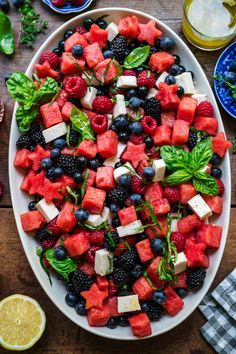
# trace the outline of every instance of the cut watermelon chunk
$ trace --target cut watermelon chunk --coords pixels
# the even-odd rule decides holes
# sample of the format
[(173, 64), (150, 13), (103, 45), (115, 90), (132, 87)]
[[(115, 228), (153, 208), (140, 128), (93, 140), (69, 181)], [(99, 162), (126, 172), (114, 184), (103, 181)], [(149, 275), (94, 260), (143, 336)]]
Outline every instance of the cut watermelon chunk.
[(152, 137), (154, 141), (155, 145), (159, 146), (168, 145), (170, 144), (171, 140), (171, 129), (169, 126), (165, 125), (161, 125), (157, 127), (155, 132), (153, 136)]
[(45, 183), (45, 176), (43, 171), (42, 171), (39, 173), (34, 175), (34, 179), (32, 179), (31, 188), (30, 186), (29, 194), (31, 195), (38, 194), (42, 196), (43, 196), (43, 192)]
[(30, 170), (24, 177), (20, 187), (20, 189), (24, 191), (29, 193), (30, 190), (32, 186), (32, 184), (34, 181), (36, 174), (34, 171)]
[(55, 103), (56, 101), (58, 105), (61, 110), (63, 109), (64, 105), (66, 105), (68, 98), (68, 93), (64, 90), (62, 89), (58, 94), (56, 98)]
[(139, 23), (138, 18), (134, 15), (132, 16), (128, 16), (123, 18), (119, 20), (118, 27), (119, 33), (123, 36), (129, 39), (135, 39), (138, 37), (139, 33), (139, 29), (138, 25)]
[(134, 283), (132, 287), (133, 290), (135, 294), (137, 294), (140, 300), (151, 300), (154, 290), (149, 283), (145, 277), (139, 277)]
[(40, 64), (35, 64), (34, 67), (36, 71), (37, 75), (38, 78), (43, 79), (48, 77), (55, 78), (58, 74), (58, 72), (52, 69), (49, 64), (48, 61), (45, 61), (42, 65)]
[(172, 111), (168, 112), (163, 112), (161, 115), (161, 124), (170, 127), (168, 128), (173, 128), (174, 123), (175, 121), (176, 113)]
[(31, 167), (31, 160), (29, 158), (30, 151), (26, 149), (23, 149), (18, 151), (17, 150), (14, 161), (14, 166), (17, 167), (25, 169), (27, 169)]
[(77, 154), (80, 156), (84, 156), (88, 158), (94, 158), (96, 156), (97, 152), (97, 147), (96, 143), (92, 140), (82, 140), (77, 149)]
[(98, 25), (94, 24), (91, 27), (89, 32), (84, 35), (90, 44), (97, 43), (98, 43), (99, 47), (101, 48), (105, 48), (107, 43), (108, 35), (108, 31), (106, 30), (101, 29)]
[(161, 82), (159, 85), (159, 90), (156, 96), (156, 97), (160, 102), (161, 106), (164, 111), (173, 111), (177, 110), (180, 100), (177, 94), (178, 86), (179, 85), (169, 85), (164, 82)]
[(178, 230), (182, 233), (187, 233), (191, 231), (196, 228), (200, 227), (203, 223), (196, 214), (192, 214), (185, 217), (178, 221), (177, 226), (178, 226)]
[(151, 325), (150, 321), (146, 313), (139, 313), (141, 314), (134, 315), (128, 318), (131, 328), (133, 332), (134, 336), (139, 337), (139, 338), (151, 335), (152, 332)]
[(173, 127), (172, 140), (172, 145), (181, 145), (185, 144), (188, 140), (189, 136), (189, 123), (186, 121), (182, 120), (178, 119), (180, 120), (176, 120)]
[(188, 287), (187, 282), (187, 272), (185, 271), (183, 272), (182, 272), (176, 275), (177, 281), (176, 279), (176, 283), (172, 284), (171, 284), (173, 288), (186, 288)]
[(63, 196), (67, 196), (68, 194), (67, 189), (66, 191), (66, 187), (68, 187), (68, 186), (73, 189), (74, 188), (77, 186), (73, 179), (72, 178), (68, 176), (63, 174), (60, 178), (56, 179), (58, 180), (56, 181), (61, 183), (61, 189), (60, 187), (61, 193)]
[(85, 308), (88, 309), (95, 307), (101, 309), (103, 306), (103, 302), (108, 296), (108, 291), (107, 289), (102, 291), (99, 289), (97, 284), (95, 283), (93, 283), (90, 289), (86, 291), (82, 291), (81, 294), (85, 299), (86, 300), (86, 304)]
[(70, 122), (71, 111), (73, 107), (76, 107), (70, 102), (66, 102), (63, 106), (61, 112), (62, 117), (65, 122)]
[(116, 296), (112, 296), (114, 297), (108, 297), (108, 305), (110, 313), (110, 316), (113, 317), (118, 317), (122, 315), (122, 314), (118, 312), (118, 301)]
[(135, 246), (137, 251), (139, 255), (140, 260), (144, 263), (150, 260), (154, 257), (154, 255), (152, 251), (150, 241), (148, 238), (137, 243), (136, 244)]
[(220, 215), (222, 213), (223, 205), (223, 198), (219, 196), (210, 196), (204, 195), (203, 197), (205, 201), (208, 205), (209, 206), (213, 213)]
[(225, 134), (222, 132), (221, 131), (218, 135), (212, 138), (212, 144), (213, 152), (218, 154), (222, 159), (226, 153), (227, 149), (228, 149), (232, 148), (233, 144), (225, 139)]
[(107, 130), (107, 131), (101, 134), (97, 135), (97, 146), (98, 152), (103, 158), (107, 158), (111, 157), (116, 156), (117, 152), (118, 142), (118, 138), (117, 134), (113, 131), (111, 130)]
[(87, 168), (83, 175), (83, 177), (88, 170), (89, 172), (86, 185), (85, 188), (86, 191), (88, 187), (91, 187), (95, 185), (96, 177), (96, 172), (92, 170), (88, 169)]
[[(155, 239), (157, 237), (163, 237), (167, 234), (168, 228), (167, 222), (166, 218), (157, 218), (157, 220), (160, 225), (161, 230), (156, 226), (154, 226), (150, 228), (146, 228), (145, 230), (147, 237), (151, 240)], [(147, 222), (150, 224), (151, 222), (152, 221)]]
[(94, 67), (94, 72), (97, 80), (101, 82), (101, 83), (108, 84), (112, 83), (118, 75), (121, 70), (119, 63), (111, 59), (106, 59), (97, 64), (95, 68)]
[(33, 171), (37, 171), (38, 170), (41, 168), (41, 160), (44, 158), (46, 158), (50, 157), (50, 152), (49, 150), (45, 150), (39, 145), (37, 145), (33, 153), (28, 154), (28, 157), (31, 163), (31, 167)]
[(109, 283), (106, 277), (106, 276), (97, 275), (96, 278), (96, 282), (98, 286), (99, 290), (106, 290), (108, 289)]
[(184, 304), (183, 300), (181, 299), (170, 285), (166, 285), (165, 289), (164, 289), (166, 296), (166, 300), (162, 305), (166, 311), (167, 311), (170, 316), (174, 316), (178, 314), (182, 308), (183, 308)]
[(114, 188), (115, 187), (114, 172), (114, 168), (111, 166), (102, 166), (97, 169), (96, 180), (96, 184), (97, 188), (100, 188), (105, 190), (108, 191)]
[(197, 106), (197, 100), (193, 99), (195, 98), (187, 97), (186, 96), (182, 98), (179, 104), (177, 114), (177, 119), (184, 120), (188, 122), (190, 125), (193, 122)]
[(168, 71), (170, 68), (174, 63), (174, 57), (170, 54), (166, 52), (158, 52), (153, 54), (152, 54), (150, 58), (149, 64), (148, 64), (151, 70), (154, 71), (158, 71), (156, 72), (161, 73), (164, 71)]
[(88, 47), (88, 43), (84, 36), (80, 34), (77, 32), (76, 32), (67, 39), (66, 40), (64, 44), (66, 53), (67, 52), (72, 52), (72, 50), (75, 45), (79, 45), (83, 47), (84, 49), (87, 45)]
[(220, 247), (221, 238), (222, 234), (222, 228), (223, 227), (212, 224), (204, 224), (198, 229), (196, 234), (196, 238), (199, 243), (203, 243), (209, 248), (216, 248), (216, 249)]
[(88, 210), (90, 212), (96, 214), (101, 214), (104, 207), (105, 200), (106, 196), (106, 192), (103, 190), (96, 188), (92, 187), (88, 187), (88, 188), (85, 194), (84, 198), (82, 202), (82, 208), (84, 208)]
[(94, 307), (89, 309), (87, 315), (88, 322), (89, 326), (94, 327), (102, 327), (106, 325), (110, 317), (109, 305), (102, 305), (104, 306), (100, 309)]
[(79, 264), (79, 269), (89, 276), (92, 277), (94, 277), (96, 274), (94, 269), (94, 265), (87, 262), (83, 262), (80, 266)]
[(45, 127), (48, 128), (55, 125), (60, 123), (63, 122), (63, 119), (57, 102), (53, 102), (51, 105), (51, 103), (47, 103), (41, 106), (40, 109), (40, 113), (42, 117)]
[(150, 45), (153, 46), (155, 43), (156, 39), (160, 37), (162, 34), (162, 32), (158, 29), (156, 27), (156, 21), (154, 20), (150, 20), (148, 23), (144, 24), (139, 23), (138, 25), (140, 32), (138, 36), (138, 40), (141, 42), (146, 42)]
[(163, 287), (165, 283), (165, 281), (160, 279), (158, 273), (158, 267), (161, 257), (158, 256), (153, 260), (146, 270), (147, 275), (150, 279), (156, 288), (159, 289)]
[(105, 60), (102, 52), (97, 42), (87, 46), (84, 50), (84, 55), (87, 65), (91, 68), (95, 67), (96, 65)]
[(187, 267), (208, 267), (208, 261), (206, 264), (206, 253), (205, 255), (206, 244), (204, 243), (197, 243), (191, 240), (192, 239), (187, 239), (186, 242), (186, 244), (184, 252), (187, 259)]
[(82, 58), (77, 58), (73, 57), (71, 53), (63, 52), (62, 55), (61, 63), (60, 68), (62, 73), (66, 75), (74, 75), (83, 72), (85, 68), (85, 60)]
[(118, 211), (118, 215), (122, 226), (128, 225), (129, 224), (137, 220), (138, 219), (135, 207), (134, 206), (130, 206), (130, 207), (125, 208)]
[(57, 225), (62, 231), (67, 232), (71, 232), (76, 225), (77, 224), (77, 220), (74, 214), (74, 213), (78, 208), (73, 204), (69, 202), (65, 202), (57, 218), (57, 222), (56, 223)]
[(190, 199), (192, 199), (196, 194), (197, 196), (197, 192), (192, 183), (183, 183), (179, 185), (180, 198), (180, 202), (183, 204), (187, 204)]
[(218, 122), (216, 118), (212, 117), (208, 117), (196, 116), (194, 122), (194, 127), (199, 130), (201, 130), (209, 134), (210, 135), (216, 135), (218, 130)]
[(64, 242), (64, 246), (67, 252), (70, 257), (76, 257), (81, 255), (87, 251), (90, 247), (90, 245), (87, 237), (85, 233), (83, 232), (82, 232), (78, 234), (75, 234), (67, 238)]
[(25, 232), (27, 232), (34, 231), (39, 229), (45, 225), (46, 221), (42, 215), (38, 210), (33, 210), (35, 211), (30, 211), (26, 213), (20, 215), (22, 227)]

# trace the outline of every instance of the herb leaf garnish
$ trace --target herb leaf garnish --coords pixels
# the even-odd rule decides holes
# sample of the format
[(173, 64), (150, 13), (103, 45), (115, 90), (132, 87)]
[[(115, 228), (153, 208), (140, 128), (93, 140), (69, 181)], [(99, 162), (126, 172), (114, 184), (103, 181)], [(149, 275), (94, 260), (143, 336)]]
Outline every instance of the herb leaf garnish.
[(12, 33), (12, 28), (10, 20), (8, 16), (2, 12), (0, 12), (0, 51), (5, 54), (9, 55), (13, 53), (15, 49), (13, 31)]
[(77, 269), (77, 265), (75, 261), (68, 256), (65, 259), (61, 260), (56, 259), (54, 255), (54, 250), (52, 249), (47, 249), (45, 252), (45, 256), (47, 260), (53, 269), (59, 274), (67, 281), (69, 280), (69, 274), (73, 272)]
[(89, 173), (90, 173), (89, 169), (87, 169), (84, 175), (84, 179), (81, 187), (81, 197), (83, 198), (85, 194), (87, 182), (89, 177)]
[(71, 115), (70, 117), (72, 124), (72, 128), (78, 132), (80, 133), (82, 140), (95, 140), (94, 134), (92, 128), (91, 128), (89, 119), (86, 113), (83, 112), (78, 109), (79, 108), (73, 107), (71, 111)]
[(150, 47), (149, 45), (145, 45), (147, 46), (135, 48), (124, 60), (124, 62), (123, 67), (126, 69), (131, 69), (139, 67), (139, 66), (145, 62), (149, 55), (150, 51)]

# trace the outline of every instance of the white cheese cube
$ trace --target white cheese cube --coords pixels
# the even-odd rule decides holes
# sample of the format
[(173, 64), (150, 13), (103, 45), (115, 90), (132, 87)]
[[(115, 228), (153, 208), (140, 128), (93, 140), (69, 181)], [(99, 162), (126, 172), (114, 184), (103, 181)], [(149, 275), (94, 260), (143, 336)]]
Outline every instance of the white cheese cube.
[(50, 142), (66, 134), (67, 133), (67, 129), (66, 124), (67, 123), (64, 122), (60, 123), (44, 130), (42, 131), (43, 137), (44, 135), (45, 141), (46, 143)]
[(196, 93), (196, 92), (193, 81), (192, 76), (190, 72), (185, 72), (177, 76), (175, 76), (176, 80), (176, 84), (179, 86), (182, 86), (184, 89), (185, 94), (189, 94), (192, 95)]
[(137, 87), (137, 78), (134, 76), (120, 76), (117, 81), (117, 87), (120, 88), (126, 89), (127, 88), (132, 88)]
[(49, 222), (55, 218), (59, 213), (59, 211), (54, 204), (55, 203), (47, 203), (45, 199), (46, 198), (42, 198), (36, 205), (36, 208), (44, 217), (47, 222)]
[(187, 266), (187, 259), (184, 253), (185, 252), (180, 252), (182, 253), (178, 253), (177, 258), (177, 259), (174, 263), (174, 273), (177, 274), (178, 274), (186, 270)]
[(212, 215), (212, 212), (210, 208), (206, 202), (204, 200), (200, 194), (198, 194), (188, 201), (188, 204), (191, 210), (197, 214), (201, 220)]
[(89, 216), (86, 222), (88, 224), (95, 227), (98, 226), (103, 223), (103, 220), (101, 215), (97, 214), (89, 214)]
[(165, 71), (161, 73), (156, 82), (156, 87), (158, 88), (160, 83), (163, 82), (164, 82), (166, 77), (169, 76), (168, 72)]
[(148, 99), (151, 98), (155, 97), (158, 91), (157, 89), (153, 88), (151, 88), (146, 98)]
[(81, 103), (83, 107), (88, 109), (92, 109), (92, 104), (95, 98), (97, 93), (97, 89), (91, 86), (89, 87), (88, 87), (86, 95), (80, 100)]
[(141, 307), (139, 301), (138, 295), (127, 295), (129, 296), (125, 296), (117, 297), (118, 303), (118, 311), (119, 313), (123, 313), (133, 311), (137, 311), (141, 309)]
[(193, 95), (192, 98), (196, 99), (198, 103), (198, 105), (202, 102), (207, 100), (207, 94), (201, 94), (197, 93)]
[(101, 216), (103, 221), (104, 222), (108, 221), (109, 224), (111, 224), (112, 220), (112, 213), (111, 213), (109, 208), (108, 207), (104, 207), (103, 211)]
[(82, 78), (84, 78), (84, 79), (89, 86), (100, 86), (100, 83), (96, 78), (93, 72), (89, 71), (86, 71), (82, 73)]
[(164, 178), (166, 169), (166, 165), (163, 159), (158, 159), (160, 160), (154, 160), (152, 166), (155, 171), (155, 176), (154, 174), (153, 182), (155, 182), (162, 181)]
[(118, 117), (120, 115), (125, 115), (127, 112), (124, 96), (119, 94), (117, 95), (116, 96), (116, 103), (113, 110), (113, 114), (114, 118)]
[(106, 166), (109, 166), (114, 167), (116, 163), (120, 161), (120, 159), (116, 156), (114, 157), (108, 158), (102, 163)]
[(126, 174), (131, 175), (132, 175), (132, 171), (134, 171), (135, 172), (132, 166), (128, 161), (127, 163), (126, 163), (120, 167), (116, 168), (114, 171), (114, 178), (116, 182), (118, 182), (121, 176)]
[(113, 41), (113, 40), (119, 33), (118, 27), (116, 23), (112, 22), (107, 26), (106, 30), (108, 31), (108, 40), (109, 42)]
[(124, 226), (121, 226), (117, 227), (117, 230), (119, 237), (125, 237), (131, 235), (138, 234), (144, 231), (142, 223), (140, 220), (137, 220), (133, 222)]
[(95, 260), (94, 269), (96, 273), (102, 276), (104, 276), (107, 274), (111, 273), (113, 270), (113, 255), (108, 250), (104, 249), (101, 249), (95, 252)]
[(112, 124), (113, 119), (113, 115), (111, 114), (107, 114), (108, 122), (108, 127), (109, 129)]

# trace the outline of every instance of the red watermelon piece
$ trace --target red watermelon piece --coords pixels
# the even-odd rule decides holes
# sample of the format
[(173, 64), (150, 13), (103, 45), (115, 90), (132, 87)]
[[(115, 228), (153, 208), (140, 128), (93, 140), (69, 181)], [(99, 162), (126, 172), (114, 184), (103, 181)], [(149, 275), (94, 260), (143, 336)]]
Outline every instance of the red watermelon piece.
[(216, 135), (218, 130), (218, 123), (217, 119), (213, 117), (209, 117), (197, 116), (194, 121), (194, 127), (199, 130), (201, 130), (209, 134), (210, 135)]
[(173, 111), (177, 110), (180, 100), (177, 94), (178, 87), (179, 86), (175, 84), (173, 85), (168, 85), (167, 83), (163, 82), (162, 81), (159, 85), (159, 90), (156, 96), (156, 97), (160, 102), (161, 106), (164, 111)]
[(139, 31), (138, 40), (141, 42), (146, 42), (150, 45), (153, 46), (157, 38), (159, 38), (162, 34), (162, 32), (158, 29), (156, 27), (156, 21), (154, 20), (150, 20), (148, 23), (144, 24), (139, 23), (138, 25), (139, 29), (140, 33)]
[(41, 161), (43, 158), (47, 158), (50, 157), (50, 152), (49, 150), (45, 150), (39, 145), (37, 145), (34, 151), (29, 154), (28, 153), (28, 157), (31, 163), (31, 167), (33, 171), (36, 171), (40, 169), (41, 167)]
[(146, 313), (139, 313), (128, 318), (131, 328), (133, 332), (134, 336), (141, 338), (142, 337), (148, 336), (152, 334), (151, 324), (149, 319)]
[(68, 52), (72, 52), (72, 50), (75, 45), (79, 45), (83, 47), (84, 49), (87, 45), (88, 47), (88, 43), (84, 36), (80, 34), (77, 32), (76, 32), (67, 39), (66, 40), (64, 45), (65, 47), (65, 51)]
[(37, 77), (41, 79), (41, 78), (45, 78), (49, 77), (54, 78), (58, 75), (58, 72), (52, 69), (49, 64), (48, 61), (45, 61), (42, 65), (40, 64), (35, 64), (34, 67), (36, 71), (37, 75)]
[(82, 58), (77, 58), (73, 57), (71, 53), (64, 52), (62, 53), (60, 69), (63, 74), (68, 75), (74, 75), (83, 72), (85, 68), (85, 60)]
[(166, 285), (164, 289), (166, 296), (166, 300), (162, 305), (166, 311), (167, 311), (170, 316), (174, 316), (178, 314), (181, 310), (183, 308), (184, 304), (183, 300), (181, 299), (170, 285)]
[(62, 110), (64, 106), (65, 105), (66, 105), (68, 98), (68, 93), (64, 90), (63, 89), (61, 90), (60, 91), (57, 96), (55, 102), (57, 102), (60, 109)]
[(203, 197), (205, 201), (208, 205), (212, 211), (214, 213), (220, 215), (222, 213), (223, 205), (223, 198), (219, 196), (212, 196), (204, 195)]
[(90, 289), (86, 291), (82, 291), (81, 294), (85, 299), (86, 300), (86, 304), (85, 308), (88, 309), (95, 307), (101, 309), (103, 306), (103, 302), (108, 296), (108, 291), (107, 289), (102, 291), (99, 289), (97, 284), (95, 283), (93, 283)]
[(102, 166), (97, 169), (96, 180), (96, 185), (97, 187), (105, 190), (108, 191), (114, 188), (115, 187), (114, 172), (114, 168), (111, 166)]
[(175, 120), (176, 113), (173, 111), (169, 111), (171, 112), (163, 112), (161, 115), (161, 124), (164, 125), (168, 126), (169, 128), (173, 128), (173, 127)]
[(137, 251), (139, 255), (140, 260), (144, 263), (150, 260), (154, 257), (154, 255), (152, 251), (150, 241), (148, 238), (137, 243), (136, 244), (135, 246)]
[(167, 125), (161, 125), (157, 127), (155, 132), (153, 136), (152, 137), (154, 141), (155, 145), (159, 146), (168, 145), (170, 144), (171, 140), (171, 128)]
[(118, 312), (118, 301), (116, 296), (111, 296), (113, 297), (108, 297), (108, 305), (110, 313), (110, 316), (113, 317), (118, 317), (122, 315), (122, 314)]
[(94, 69), (94, 72), (97, 80), (101, 82), (104, 82), (104, 84), (109, 84), (114, 81), (114, 80), (117, 76), (121, 70), (121, 68), (118, 62), (113, 59), (106, 59), (104, 60), (99, 62)]
[(185, 144), (188, 140), (189, 136), (189, 124), (187, 121), (178, 119), (180, 120), (176, 120), (173, 127), (172, 139), (171, 144), (174, 145), (181, 145)]
[(65, 122), (70, 122), (71, 111), (73, 107), (76, 107), (70, 102), (66, 102), (63, 106), (61, 112), (62, 117)]
[(99, 214), (101, 214), (104, 207), (105, 200), (106, 196), (106, 192), (103, 190), (96, 188), (92, 187), (88, 187), (83, 200), (82, 203), (82, 208), (83, 208), (87, 209), (90, 213)]
[(42, 215), (38, 210), (33, 210), (35, 211), (29, 211), (26, 213), (20, 215), (21, 222), (23, 230), (26, 232), (34, 231), (39, 229), (45, 225), (46, 221)]
[(131, 162), (134, 168), (138, 168), (137, 167), (141, 161), (149, 160), (148, 159), (148, 157), (145, 152), (145, 145), (144, 143), (140, 144), (133, 144), (133, 143), (129, 141), (127, 144), (127, 148), (125, 152), (122, 155), (122, 160)]
[(96, 156), (97, 152), (97, 147), (96, 142), (95, 142), (92, 140), (82, 140), (77, 149), (77, 154), (80, 156), (84, 156), (88, 158), (94, 158)]
[(55, 125), (60, 123), (63, 122), (63, 119), (57, 102), (53, 102), (51, 105), (51, 103), (47, 103), (41, 106), (40, 109), (40, 113), (42, 117), (43, 122), (46, 128), (48, 128)]
[(95, 67), (97, 64), (105, 60), (102, 52), (100, 48), (98, 42), (97, 44), (96, 42), (92, 44), (87, 46), (84, 50), (84, 57), (88, 66), (91, 68)]
[(176, 279), (176, 283), (172, 284), (171, 284), (173, 288), (186, 288), (188, 287), (187, 282), (187, 272), (185, 271), (183, 272), (182, 272), (176, 275), (177, 281)]
[[(208, 258), (205, 253), (206, 245), (205, 243), (197, 243), (194, 241), (190, 239), (186, 239), (186, 244), (184, 252), (187, 259), (187, 267), (209, 267)], [(207, 259), (207, 263), (206, 261)]]
[(158, 52), (151, 55), (150, 60), (148, 65), (152, 71), (157, 71), (155, 72), (161, 73), (164, 71), (168, 71), (170, 68), (174, 63), (174, 57), (170, 54), (166, 52), (162, 51), (164, 52)]
[(133, 206), (129, 206), (131, 207), (124, 208), (118, 211), (118, 215), (122, 226), (124, 226), (133, 222), (137, 220), (138, 219), (135, 207)]
[(98, 25), (94, 24), (91, 27), (89, 32), (84, 35), (90, 44), (97, 43), (98, 43), (99, 47), (101, 48), (105, 48), (107, 43), (108, 33), (108, 31), (106, 30), (101, 29)]
[(24, 191), (29, 193), (30, 189), (35, 178), (36, 174), (34, 171), (30, 170), (24, 177), (20, 187), (20, 189)]
[(17, 150), (14, 161), (14, 166), (17, 167), (21, 168), (26, 169), (30, 168), (31, 164), (31, 160), (29, 158), (30, 151), (26, 149), (23, 149), (18, 151)]
[(154, 290), (149, 283), (146, 278), (142, 276), (135, 281), (132, 287), (134, 293), (137, 294), (140, 300), (151, 300), (152, 296)]
[(191, 182), (187, 183), (183, 183), (179, 185), (180, 198), (180, 202), (183, 204), (187, 204), (189, 200), (193, 198), (196, 194), (197, 196), (197, 192), (196, 190)]
[(90, 245), (87, 237), (85, 233), (84, 232), (80, 232), (82, 233), (72, 235), (65, 240), (64, 242), (64, 246), (67, 252), (70, 257), (76, 257), (81, 255), (87, 251), (90, 247)]
[(190, 125), (193, 122), (197, 106), (197, 100), (191, 97), (184, 96), (181, 100), (178, 107), (177, 115), (177, 119), (183, 120), (188, 122)]
[(225, 135), (223, 132), (220, 132), (219, 134), (212, 138), (212, 143), (213, 153), (217, 153), (221, 158), (223, 158), (227, 150), (228, 149), (232, 148), (233, 144), (229, 141), (226, 140)]
[(57, 222), (56, 223), (57, 225), (62, 231), (67, 232), (71, 232), (76, 225), (77, 224), (77, 220), (74, 214), (74, 213), (78, 208), (73, 204), (69, 202), (65, 202), (57, 218)]
[(88, 310), (87, 316), (88, 324), (92, 327), (102, 327), (106, 325), (110, 317), (109, 305), (102, 305), (104, 306), (100, 309), (93, 307)]
[(150, 279), (155, 287), (158, 289), (162, 288), (164, 286), (165, 282), (159, 278), (158, 271), (158, 267), (161, 257), (158, 256), (153, 260), (146, 270), (147, 275)]
[(129, 39), (136, 39), (138, 36), (139, 32), (139, 28), (138, 24), (139, 24), (138, 18), (134, 15), (132, 16), (128, 16), (120, 19), (118, 25), (118, 29), (120, 34), (125, 37)]
[[(158, 217), (157, 220), (160, 225), (161, 230), (156, 226), (154, 226), (150, 228), (146, 228), (145, 230), (147, 237), (151, 240), (155, 239), (157, 237), (163, 237), (167, 234), (168, 228), (167, 222), (166, 218)], [(152, 221), (147, 222), (150, 224), (151, 222)], [(153, 230), (154, 228), (155, 232)]]
[(107, 130), (107, 131), (101, 134), (97, 135), (97, 146), (98, 152), (103, 158), (107, 158), (111, 157), (116, 156), (117, 152), (118, 142), (118, 138), (117, 134), (113, 131), (111, 130)]
[(222, 228), (223, 227), (212, 224), (203, 224), (197, 231), (196, 236), (197, 242), (202, 243), (203, 243), (209, 248), (214, 248), (216, 249), (220, 247), (221, 238), (222, 234)]
[(109, 283), (106, 277), (106, 276), (97, 275), (96, 278), (96, 282), (98, 286), (99, 290), (104, 290), (108, 289)]
[(192, 214), (185, 217), (178, 221), (177, 226), (178, 226), (178, 230), (182, 233), (187, 233), (191, 231), (196, 228), (200, 227), (203, 223), (196, 214)]

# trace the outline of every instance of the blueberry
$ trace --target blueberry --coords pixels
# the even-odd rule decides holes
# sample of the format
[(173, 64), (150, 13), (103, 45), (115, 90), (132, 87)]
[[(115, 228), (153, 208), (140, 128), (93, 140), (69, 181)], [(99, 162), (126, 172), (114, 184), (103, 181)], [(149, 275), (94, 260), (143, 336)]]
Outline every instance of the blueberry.
[(7, 13), (9, 10), (10, 4), (9, 6), (9, 1), (7, 0), (0, 0), (0, 8), (3, 12)]
[(114, 53), (110, 50), (107, 50), (103, 52), (103, 55), (105, 59), (112, 58), (114, 57)]
[(64, 44), (65, 44), (64, 40), (62, 40), (58, 42), (58, 47), (61, 51), (62, 52), (66, 51), (65, 50)]
[(117, 213), (119, 209), (119, 205), (115, 203), (111, 203), (109, 207), (111, 212), (113, 213)]
[(148, 312), (150, 308), (149, 304), (147, 303), (149, 302), (145, 302), (141, 304), (141, 308), (143, 312)]
[(129, 140), (129, 136), (127, 132), (119, 132), (118, 137), (118, 138), (120, 142), (124, 142), (124, 143), (128, 141)]
[(127, 116), (123, 115), (119, 115), (115, 120), (114, 123), (116, 127), (118, 130), (119, 131), (126, 131), (124, 130), (128, 127), (129, 123)]
[(53, 141), (53, 147), (56, 148), (61, 149), (65, 146), (66, 142), (65, 139), (59, 138)]
[(100, 161), (96, 158), (88, 160), (87, 164), (90, 169), (94, 171), (96, 171), (98, 167), (100, 167), (102, 165)]
[(152, 180), (155, 174), (155, 170), (151, 167), (145, 167), (143, 171), (143, 175), (146, 179), (151, 180)]
[(89, 31), (91, 27), (94, 23), (94, 20), (90, 18), (86, 18), (83, 23), (83, 25), (86, 29), (87, 30)]
[(159, 252), (160, 254), (163, 250), (163, 240), (160, 238), (156, 238), (152, 240), (151, 241), (151, 247), (154, 252)]
[(114, 217), (112, 220), (112, 226), (115, 228), (119, 226), (120, 226), (120, 221), (118, 217)]
[(235, 84), (236, 82), (236, 73), (234, 72), (229, 72), (231, 71), (227, 72), (224, 74), (224, 77), (225, 81), (230, 82), (228, 83)]
[(136, 109), (140, 107), (141, 103), (141, 102), (140, 98), (136, 97), (132, 97), (129, 101), (129, 105), (131, 108), (132, 109)]
[(60, 149), (56, 148), (55, 148), (51, 150), (50, 155), (52, 159), (56, 159), (56, 158), (60, 157), (61, 153)]
[(54, 168), (54, 172), (55, 178), (58, 178), (62, 176), (63, 175), (63, 171), (61, 167), (57, 166)]
[(165, 82), (169, 85), (175, 84), (176, 82), (176, 80), (174, 76), (170, 75), (169, 75), (165, 78)]
[(85, 304), (81, 302), (77, 302), (75, 305), (75, 310), (77, 313), (78, 314), (82, 316), (85, 316), (86, 314)]
[(220, 164), (221, 160), (220, 156), (218, 154), (214, 153), (210, 161), (211, 164), (215, 166), (216, 165)]
[(153, 147), (154, 145), (154, 141), (152, 137), (151, 136), (147, 136), (144, 141), (146, 145), (146, 146), (148, 149)]
[(51, 169), (46, 170), (46, 177), (50, 179), (51, 181), (55, 179), (55, 168), (53, 167), (49, 168)]
[(74, 47), (73, 45), (72, 52), (73, 56), (77, 58), (82, 56), (84, 52), (84, 50), (82, 46), (80, 45), (75, 45)]
[(160, 49), (164, 51), (168, 51), (172, 50), (175, 46), (175, 41), (172, 39), (168, 37), (164, 37), (160, 39)]
[(127, 174), (123, 175), (119, 178), (119, 185), (124, 186), (122, 187), (126, 187), (130, 185), (131, 184), (131, 180), (132, 180), (131, 176)]
[(114, 167), (115, 169), (121, 167), (123, 165), (122, 161), (117, 161), (119, 162), (115, 163)]
[(173, 76), (175, 76), (179, 74), (180, 74), (180, 66), (176, 64), (173, 64), (169, 70), (169, 74)]
[(149, 88), (145, 86), (142, 86), (138, 87), (138, 96), (143, 99), (147, 97), (145, 96), (147, 96), (149, 92)]
[(61, 246), (57, 246), (59, 247), (54, 248), (54, 254), (55, 258), (59, 259), (57, 260), (62, 260), (66, 258), (67, 256), (67, 254), (65, 248)]
[(87, 158), (83, 156), (81, 156), (77, 158), (77, 168), (79, 171), (83, 171), (87, 165)]
[(129, 324), (128, 318), (124, 316), (122, 316), (117, 319), (118, 323), (119, 326), (123, 327), (127, 327)]
[(142, 125), (138, 122), (133, 122), (131, 125), (131, 130), (133, 134), (137, 134), (141, 133), (142, 129)]
[(179, 55), (175, 54), (173, 54), (173, 55), (175, 62), (174, 63), (178, 65), (180, 64), (180, 59)]
[(28, 209), (31, 211), (37, 210), (36, 209), (36, 202), (35, 201), (31, 201), (28, 205)]
[(73, 178), (74, 182), (78, 184), (83, 182), (83, 174), (80, 172), (75, 172), (73, 176)]
[(75, 30), (69, 29), (65, 31), (64, 36), (64, 40), (68, 39), (69, 37), (73, 35), (74, 31)]
[(181, 298), (185, 298), (187, 295), (187, 289), (183, 288), (177, 288), (176, 293), (177, 291), (177, 293), (180, 297)]
[(56, 47), (58, 48), (53, 49), (53, 53), (54, 53), (59, 56), (61, 56), (62, 52), (60, 48)]
[(235, 72), (236, 74), (236, 60), (233, 60), (230, 65), (228, 71), (233, 72)]
[(146, 69), (143, 67), (139, 67), (136, 69), (136, 73), (139, 74)]
[(115, 319), (114, 318), (110, 318), (109, 321), (108, 321), (106, 326), (111, 329), (115, 329), (117, 327), (117, 323)]
[(179, 65), (179, 74), (181, 74), (185, 72), (186, 72), (186, 70), (184, 66), (183, 65)]
[(138, 278), (142, 276), (143, 273), (142, 266), (138, 264), (136, 265), (135, 266), (131, 272), (131, 274), (134, 278)]
[(177, 93), (178, 96), (183, 96), (184, 94), (184, 88), (182, 86), (178, 86)]
[(24, 0), (12, 0), (13, 5), (17, 8), (15, 9), (19, 9), (24, 3)]
[(140, 194), (134, 193), (135, 194), (131, 194), (130, 197), (130, 201), (134, 204), (136, 205), (141, 203), (142, 201), (142, 196)]
[(215, 177), (216, 178), (221, 178), (222, 176), (222, 171), (221, 169), (217, 167), (213, 167), (211, 170), (211, 176)]
[(74, 307), (77, 301), (77, 295), (75, 293), (71, 292), (67, 293), (67, 294), (65, 298), (66, 304), (71, 307)]
[(102, 29), (106, 29), (108, 25), (107, 26), (107, 22), (103, 19), (98, 19), (94, 22)]
[(159, 303), (157, 304), (162, 304), (164, 303), (166, 299), (166, 295), (164, 291), (162, 290), (158, 290), (154, 291), (152, 298), (154, 302)]
[(134, 89), (131, 89), (127, 90), (126, 95), (127, 100), (129, 100), (133, 97), (137, 96), (138, 94), (137, 90), (133, 88)]
[(79, 209), (75, 212), (75, 216), (76, 218), (79, 222), (83, 222), (87, 220), (89, 216), (89, 212), (85, 209), (81, 208)]

